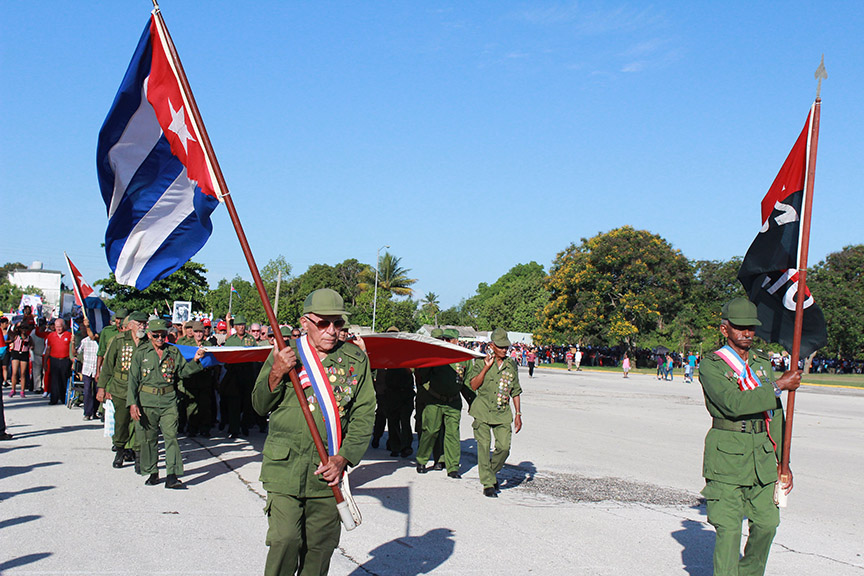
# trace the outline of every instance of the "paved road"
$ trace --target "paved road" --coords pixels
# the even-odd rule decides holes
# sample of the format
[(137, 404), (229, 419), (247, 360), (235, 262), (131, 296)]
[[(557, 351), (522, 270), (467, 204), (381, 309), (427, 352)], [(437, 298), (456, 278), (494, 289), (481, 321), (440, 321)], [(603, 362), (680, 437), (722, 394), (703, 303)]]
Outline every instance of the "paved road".
[[(443, 473), (416, 474), (410, 460), (390, 458), (384, 450), (370, 450), (361, 466), (352, 472), (353, 492), (365, 519), (360, 529), (344, 534), (330, 570), (332, 575), (511, 574), (646, 575), (710, 575), (713, 534), (699, 500), (702, 440), (710, 422), (697, 384), (661, 382), (650, 376), (538, 370), (532, 380), (522, 373), (524, 430), (516, 436), (498, 500), (481, 496), (469, 418), (462, 421), (463, 480), (448, 479)], [(261, 433), (242, 441), (182, 439), (188, 489), (180, 492), (145, 486), (130, 468), (111, 469), (112, 453), (97, 424), (81, 421), (81, 411), (48, 405), (40, 398), (6, 399), (6, 418), (15, 441), (0, 443), (0, 574), (262, 574), (265, 555), (264, 493), (259, 481)], [(864, 519), (861, 493), (864, 397), (863, 391), (803, 387), (798, 395), (792, 460), (796, 486), (783, 517), (768, 566), (768, 574), (864, 576)]]

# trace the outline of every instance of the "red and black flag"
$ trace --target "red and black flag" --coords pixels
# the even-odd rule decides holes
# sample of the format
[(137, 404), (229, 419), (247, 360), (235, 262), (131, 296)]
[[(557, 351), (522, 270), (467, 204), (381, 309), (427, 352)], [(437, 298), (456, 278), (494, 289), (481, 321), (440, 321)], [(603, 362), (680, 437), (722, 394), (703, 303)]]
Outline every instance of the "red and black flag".
[[(737, 276), (751, 300), (757, 307), (761, 326), (756, 328), (756, 334), (767, 341), (780, 343), (789, 351), (793, 346), (795, 313), (799, 276), (799, 257), (801, 253), (804, 198), (806, 187), (814, 111), (811, 109), (804, 127), (796, 142), (761, 204), (762, 227), (747, 252)], [(826, 324), (823, 314), (805, 285), (804, 290), (804, 312), (800, 356), (805, 357), (827, 344)]]

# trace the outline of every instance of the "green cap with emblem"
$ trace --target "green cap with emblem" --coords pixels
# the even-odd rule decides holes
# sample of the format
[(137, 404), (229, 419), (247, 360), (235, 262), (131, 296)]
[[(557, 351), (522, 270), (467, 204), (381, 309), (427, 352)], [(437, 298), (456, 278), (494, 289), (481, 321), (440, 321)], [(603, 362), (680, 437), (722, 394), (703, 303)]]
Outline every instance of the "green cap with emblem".
[(459, 333), (458, 330), (453, 328), (449, 328), (444, 330), (444, 337), (450, 339), (457, 339), (457, 341), (459, 337)]
[(149, 332), (163, 331), (167, 331), (169, 328), (169, 324), (166, 320), (160, 319), (156, 319), (149, 321), (147, 328)]
[(199, 320), (194, 320), (187, 323), (187, 325), (194, 331), (204, 331), (204, 323)]
[(286, 325), (287, 326), (281, 326), (280, 331), (280, 332), (283, 337), (290, 336), (292, 332), (292, 328), (291, 327)]
[(510, 347), (511, 343), (507, 335), (507, 331), (500, 327), (494, 329), (490, 336), (491, 342), (500, 348), (505, 348)]
[(144, 323), (148, 321), (148, 314), (143, 311), (137, 311), (133, 312), (126, 317), (129, 320), (135, 321), (137, 322)]
[(115, 309), (117, 310), (113, 313), (115, 318), (124, 319), (128, 316), (128, 311), (124, 308), (120, 307), (122, 308)]
[(444, 330), (443, 330), (439, 328), (435, 328), (431, 331), (430, 336), (433, 338), (442, 338), (444, 335)]
[(737, 326), (761, 326), (762, 324), (758, 318), (758, 314), (756, 305), (746, 298), (740, 297), (727, 302), (722, 308), (721, 318)]
[(346, 316), (350, 314), (345, 311), (343, 298), (334, 290), (327, 288), (323, 288), (314, 291), (308, 295), (304, 302), (303, 311), (303, 315), (311, 313), (322, 316), (328, 316), (339, 315)]
[(240, 314), (237, 314), (233, 319), (233, 325), (237, 326), (238, 325), (245, 325), (248, 323), (247, 322), (244, 315)]

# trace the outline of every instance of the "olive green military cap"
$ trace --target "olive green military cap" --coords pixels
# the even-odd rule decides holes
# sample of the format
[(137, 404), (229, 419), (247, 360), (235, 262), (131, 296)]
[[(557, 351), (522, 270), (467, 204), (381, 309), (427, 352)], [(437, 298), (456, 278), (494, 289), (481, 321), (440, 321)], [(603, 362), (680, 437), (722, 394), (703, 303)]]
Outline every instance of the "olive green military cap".
[(334, 290), (327, 288), (323, 288), (314, 291), (308, 295), (304, 302), (303, 315), (310, 313), (322, 316), (342, 315), (343, 317), (350, 314), (345, 311), (343, 298)]
[(291, 327), (286, 325), (287, 326), (281, 326), (280, 331), (281, 335), (284, 337), (290, 336), (292, 332), (292, 328)]
[(494, 329), (492, 333), (490, 338), (493, 344), (494, 344), (500, 348), (505, 348), (510, 347), (511, 343), (507, 335), (507, 331), (500, 327)]
[(204, 323), (198, 320), (194, 320), (187, 323), (187, 325), (194, 331), (204, 331)]
[(135, 321), (137, 322), (144, 323), (148, 321), (148, 314), (143, 311), (137, 311), (133, 312), (126, 317), (129, 320)]
[(128, 316), (128, 311), (124, 308), (119, 308), (115, 310), (114, 315), (115, 318), (124, 319)]
[(436, 328), (431, 331), (431, 334), (430, 334), (432, 338), (441, 338), (445, 335), (443, 330), (439, 328)]
[(149, 322), (147, 328), (149, 332), (163, 331), (167, 331), (170, 327), (169, 323), (165, 320), (161, 319), (154, 319)]
[(444, 332), (444, 337), (448, 339), (457, 339), (459, 338), (459, 334), (458, 330), (451, 328), (449, 329), (445, 329)]
[(233, 325), (237, 326), (238, 325), (245, 325), (248, 323), (247, 322), (244, 315), (240, 314), (237, 314), (233, 319)]
[(387, 328), (386, 332), (391, 333), (399, 332), (399, 329), (395, 326), (389, 326), (391, 327)]
[(740, 297), (727, 302), (722, 308), (721, 315), (722, 319), (738, 326), (761, 326), (762, 322), (758, 319), (757, 306), (746, 298)]

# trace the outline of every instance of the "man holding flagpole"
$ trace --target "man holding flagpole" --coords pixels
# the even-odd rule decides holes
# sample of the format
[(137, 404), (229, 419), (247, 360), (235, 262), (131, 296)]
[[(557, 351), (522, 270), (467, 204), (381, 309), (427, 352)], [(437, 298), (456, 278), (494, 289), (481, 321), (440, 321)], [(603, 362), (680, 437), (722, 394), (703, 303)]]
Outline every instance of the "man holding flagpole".
[[(375, 399), (369, 361), (364, 351), (354, 343), (338, 341), (339, 330), (345, 323), (344, 301), (338, 293), (329, 289), (318, 289), (306, 297), (300, 322), (306, 334), (267, 359), (256, 381), (252, 399), (255, 410), (262, 416), (270, 415), (269, 431), (264, 447), (260, 479), (268, 493), (265, 510), (269, 525), (266, 542), (269, 547), (265, 570), (265, 575), (312, 574), (327, 574), (332, 554), (338, 544), (340, 535), (340, 518), (331, 486), (338, 485), (347, 466), (357, 466), (370, 441), (374, 421)], [(329, 459), (327, 465), (320, 465), (313, 441), (288, 377), (289, 370), (301, 367), (300, 378), (312, 416), (322, 438), (326, 437)]]
[[(780, 395), (783, 390), (795, 390), (800, 386), (801, 370), (789, 370), (774, 382), (772, 366), (768, 357), (751, 348), (756, 327), (760, 326), (756, 306), (745, 298), (737, 298), (722, 306), (720, 333), (726, 338), (726, 346), (706, 356), (700, 366), (699, 375), (707, 409), (712, 417), (712, 426), (705, 438), (703, 472), (706, 483), (702, 493), (706, 500), (708, 522), (715, 527), (714, 576), (739, 576), (762, 575), (779, 520), (779, 510), (775, 498), (775, 485), (778, 481), (778, 465), (781, 455), (783, 428), (783, 413)], [(749, 534), (743, 557), (739, 557), (742, 522), (746, 515), (749, 523)], [(785, 494), (792, 490), (791, 472), (788, 481), (779, 487)]]

